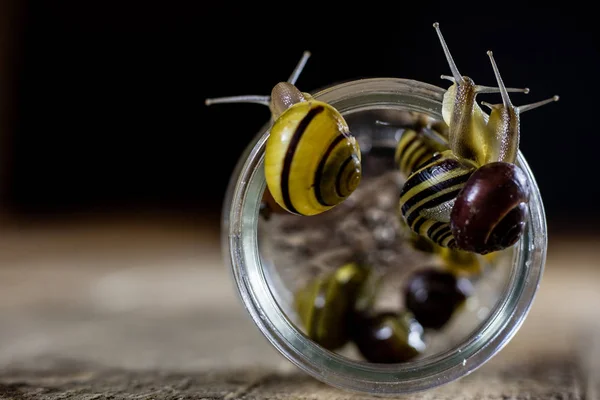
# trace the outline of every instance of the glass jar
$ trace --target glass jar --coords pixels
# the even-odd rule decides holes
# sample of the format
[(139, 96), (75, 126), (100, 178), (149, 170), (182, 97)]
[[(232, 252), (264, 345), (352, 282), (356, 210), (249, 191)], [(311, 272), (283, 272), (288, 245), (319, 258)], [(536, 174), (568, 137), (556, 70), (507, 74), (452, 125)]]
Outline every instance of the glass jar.
[[(243, 304), (262, 333), (280, 353), (305, 372), (322, 381), (339, 388), (372, 394), (399, 394), (425, 390), (453, 381), (470, 373), (494, 356), (513, 337), (524, 320), (532, 304), (544, 267), (547, 244), (547, 229), (542, 201), (534, 177), (521, 153), (516, 163), (522, 168), (530, 182), (532, 190), (525, 231), (520, 240), (498, 262), (496, 268), (506, 272), (493, 304), (487, 304), (483, 318), (479, 309), (475, 311), (481, 317), (470, 331), (446, 348), (413, 361), (400, 364), (378, 364), (361, 361), (324, 349), (308, 338), (298, 326), (289, 298), (289, 290), (275, 266), (261, 254), (258, 231), (260, 204), (266, 185), (263, 166), (266, 141), (269, 135), (269, 122), (258, 133), (244, 152), (233, 174), (224, 203), (222, 226), (222, 244), (225, 260), (230, 266)], [(409, 111), (420, 112), (441, 120), (441, 111), (444, 89), (428, 84), (410, 80), (387, 78), (376, 78), (348, 82), (327, 88), (314, 94), (314, 98), (331, 104), (346, 118), (368, 110)], [(369, 150), (369, 137), (360, 137), (361, 149)]]

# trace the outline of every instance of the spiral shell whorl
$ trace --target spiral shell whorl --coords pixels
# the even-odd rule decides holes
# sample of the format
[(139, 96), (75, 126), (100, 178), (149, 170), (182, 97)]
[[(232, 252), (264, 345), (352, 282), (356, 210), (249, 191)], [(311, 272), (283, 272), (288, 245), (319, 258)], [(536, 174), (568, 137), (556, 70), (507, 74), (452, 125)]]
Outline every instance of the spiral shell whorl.
[(317, 201), (324, 206), (334, 206), (342, 201), (350, 195), (356, 188), (360, 182), (361, 176), (361, 162), (355, 151), (355, 147), (353, 141), (345, 140), (345, 136), (339, 135), (333, 141), (326, 152), (322, 157), (319, 166), (315, 172), (314, 180), (315, 184), (314, 188)]
[(435, 155), (420, 168), (410, 175), (403, 187), (400, 196), (400, 210), (409, 228), (413, 231), (428, 238), (440, 246), (453, 248), (456, 244), (451, 231), (449, 217), (454, 200), (475, 169), (473, 165), (462, 163), (449, 150)]
[(436, 150), (427, 144), (420, 136), (418, 132), (412, 129), (406, 129), (403, 133), (397, 145), (394, 158), (397, 165), (400, 171), (404, 176), (408, 177), (414, 169), (421, 165), (435, 154)]
[(457, 244), (463, 250), (484, 254), (504, 249), (515, 244), (521, 235), (525, 226), (530, 187), (524, 172), (515, 164), (503, 162), (494, 162), (482, 166), (472, 175), (456, 199), (451, 216), (451, 228)]
[(266, 146), (265, 167), (266, 180), (274, 199), (289, 212), (306, 216), (319, 214), (332, 208), (350, 196), (359, 184), (361, 179), (361, 158), (359, 146), (355, 138), (350, 135), (348, 126), (337, 110), (325, 103), (313, 100), (296, 103), (284, 112), (274, 123)]

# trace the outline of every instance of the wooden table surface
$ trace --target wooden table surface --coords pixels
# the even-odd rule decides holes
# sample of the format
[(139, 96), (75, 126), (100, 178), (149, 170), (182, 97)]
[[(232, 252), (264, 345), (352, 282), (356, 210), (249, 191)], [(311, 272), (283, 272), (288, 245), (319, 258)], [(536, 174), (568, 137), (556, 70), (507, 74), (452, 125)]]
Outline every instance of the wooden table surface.
[[(299, 371), (274, 350), (253, 324), (238, 299), (229, 275), (221, 260), (218, 235), (196, 223), (137, 223), (123, 221), (114, 223), (37, 226), (17, 225), (0, 233), (0, 398), (5, 399), (317, 399), (365, 399), (369, 396), (341, 391), (325, 385)], [(417, 399), (592, 399), (599, 393), (600, 347), (600, 257), (599, 238), (552, 237), (544, 278), (530, 315), (517, 335), (496, 357), (467, 377), (437, 389), (408, 397)]]

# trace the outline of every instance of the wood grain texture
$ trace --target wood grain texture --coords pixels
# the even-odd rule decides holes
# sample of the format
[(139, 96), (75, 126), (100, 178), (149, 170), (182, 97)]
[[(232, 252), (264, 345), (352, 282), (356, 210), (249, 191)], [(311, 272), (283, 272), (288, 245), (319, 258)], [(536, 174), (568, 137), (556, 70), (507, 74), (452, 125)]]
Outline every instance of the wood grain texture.
[[(110, 399), (217, 399), (221, 400), (238, 399), (256, 400), (269, 399), (285, 400), (316, 399), (338, 400), (347, 399), (372, 399), (372, 396), (344, 392), (321, 383), (299, 372), (284, 373), (269, 369), (234, 369), (224, 372), (199, 372), (179, 373), (163, 371), (150, 371), (138, 372), (129, 370), (107, 369), (67, 361), (47, 366), (45, 370), (26, 368), (3, 375), (3, 382), (0, 386), (0, 395), (20, 399), (62, 399), (67, 398)], [(538, 360), (531, 362), (522, 362), (501, 368), (486, 368), (451, 385), (435, 390), (404, 397), (414, 399), (538, 399), (583, 399), (583, 391), (574, 366), (559, 359)]]
[[(0, 234), (0, 310), (3, 314), (0, 329), (0, 398), (5, 399), (326, 399), (366, 399), (372, 397), (342, 391), (320, 383), (297, 369), (275, 351), (254, 326), (238, 299), (228, 272), (221, 263), (217, 235), (189, 226), (138, 226), (123, 224), (92, 229), (85, 226), (51, 228), (42, 230), (11, 231)], [(596, 260), (596, 241), (556, 240), (550, 251), (544, 279), (531, 313), (516, 337), (495, 358), (467, 377), (438, 389), (406, 397), (413, 399), (590, 399), (598, 393), (600, 342), (597, 306), (600, 302), (600, 273)]]

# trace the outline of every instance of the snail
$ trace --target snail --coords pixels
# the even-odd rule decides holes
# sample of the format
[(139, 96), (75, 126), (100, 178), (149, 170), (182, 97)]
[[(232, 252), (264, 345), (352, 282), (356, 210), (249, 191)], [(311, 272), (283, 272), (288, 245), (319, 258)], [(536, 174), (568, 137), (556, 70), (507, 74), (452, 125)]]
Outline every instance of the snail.
[(436, 153), (425, 165), (413, 172), (405, 182), (401, 190), (399, 203), (401, 213), (408, 227), (416, 233), (429, 239), (436, 244), (443, 247), (456, 248), (456, 241), (453, 236), (450, 224), (450, 214), (456, 198), (476, 168), (475, 164), (466, 161), (462, 161), (449, 150), (440, 153)]
[(431, 149), (432, 157), (411, 173), (401, 191), (399, 204), (402, 215), (410, 229), (442, 247), (485, 254), (510, 247), (518, 241), (525, 226), (526, 210), (530, 189), (525, 174), (515, 163), (518, 151), (520, 128), (519, 114), (557, 100), (559, 96), (524, 106), (514, 107), (510, 101), (508, 91), (528, 92), (528, 89), (509, 89), (505, 87), (491, 52), (488, 52), (494, 71), (503, 103), (494, 105), (483, 102), (491, 111), (487, 124), (483, 112), (474, 101), (476, 93), (496, 92), (495, 88), (475, 86), (469, 78), (460, 76), (436, 22), (435, 26), (454, 77), (444, 77), (454, 82), (444, 95), (442, 111), (444, 120), (448, 123), (448, 149), (441, 152)]
[(332, 106), (324, 102), (315, 100), (310, 94), (301, 91), (294, 85), (309, 57), (310, 52), (305, 52), (288, 81), (275, 84), (270, 96), (239, 96), (205, 100), (206, 104), (250, 102), (269, 106), (273, 122), (271, 128), (265, 151), (265, 176), (268, 188), (275, 202), (289, 213), (306, 216), (316, 215), (335, 207), (351, 195), (360, 183), (362, 174), (360, 147), (342, 115)]
[[(452, 76), (442, 75), (441, 78), (452, 82), (451, 86), (447, 89), (443, 97), (442, 116), (449, 128), (448, 133), (449, 147), (458, 158), (472, 161), (480, 165), (484, 163), (484, 155), (488, 153), (490, 147), (494, 147), (493, 138), (489, 137), (484, 113), (475, 101), (477, 94), (492, 93), (500, 93), (502, 88), (476, 85), (471, 78), (460, 74), (439, 27), (439, 22), (433, 24), (450, 68)], [(529, 88), (504, 88), (509, 92), (516, 92), (529, 93)]]
[(501, 92), (502, 104), (481, 103), (491, 109), (488, 125), (488, 136), (492, 138), (492, 142), (483, 164), (473, 173), (455, 200), (450, 217), (451, 230), (458, 247), (463, 250), (484, 254), (504, 249), (513, 245), (519, 240), (525, 226), (530, 189), (529, 182), (522, 169), (515, 164), (517, 158), (520, 135), (520, 114), (525, 112), (559, 100), (558, 96), (530, 104), (516, 107), (512, 104), (491, 51), (487, 51)]
[(363, 357), (371, 363), (403, 363), (415, 358), (424, 352), (426, 345), (423, 339), (424, 329), (411, 312), (405, 310), (400, 312), (383, 311), (376, 314), (357, 315), (352, 325), (352, 340)]
[(402, 130), (394, 151), (394, 162), (401, 174), (405, 180), (416, 169), (435, 154), (448, 149), (448, 125), (442, 120), (437, 120), (423, 113), (411, 111), (412, 112), (402, 112), (394, 114), (390, 112), (384, 116), (394, 121), (385, 121), (378, 119), (374, 121), (376, 125), (396, 128)]
[(394, 157), (394, 160), (399, 170), (404, 177), (408, 177), (416, 169), (417, 169), (437, 153), (448, 149), (447, 138), (437, 130), (432, 127), (425, 125), (417, 126), (411, 127), (407, 127), (403, 132), (397, 144)]
[[(406, 236), (409, 246), (413, 249), (437, 258), (444, 269), (458, 276), (477, 276), (483, 273), (484, 267), (484, 263), (477, 254), (470, 252), (440, 246), (434, 243), (429, 239), (409, 229), (400, 217), (400, 225)], [(495, 254), (491, 252), (489, 256), (484, 256), (489, 264), (495, 260), (490, 256)]]
[(431, 267), (414, 272), (409, 278), (404, 289), (404, 303), (406, 308), (411, 311), (422, 326), (426, 328), (439, 329), (448, 323), (459, 307), (463, 305), (467, 298), (473, 294), (474, 289), (470, 281), (464, 277), (459, 277), (449, 272), (436, 269)]
[(357, 263), (349, 263), (340, 267), (332, 273), (316, 278), (295, 294), (295, 306), (301, 321), (307, 333), (308, 337), (328, 350), (335, 350), (345, 345), (349, 340), (349, 322), (355, 311), (369, 306), (371, 298), (370, 271), (368, 267)]

